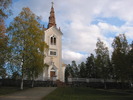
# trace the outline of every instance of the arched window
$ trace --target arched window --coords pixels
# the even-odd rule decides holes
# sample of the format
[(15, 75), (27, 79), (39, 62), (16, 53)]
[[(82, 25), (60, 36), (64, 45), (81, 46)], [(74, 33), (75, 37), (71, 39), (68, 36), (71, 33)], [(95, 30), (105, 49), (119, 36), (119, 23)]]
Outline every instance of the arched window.
[(54, 45), (56, 45), (56, 38), (54, 36)]
[(53, 35), (50, 39), (51, 45), (56, 45), (56, 37), (54, 36)]
[(51, 40), (51, 45), (53, 45), (53, 37), (51, 37), (50, 42)]

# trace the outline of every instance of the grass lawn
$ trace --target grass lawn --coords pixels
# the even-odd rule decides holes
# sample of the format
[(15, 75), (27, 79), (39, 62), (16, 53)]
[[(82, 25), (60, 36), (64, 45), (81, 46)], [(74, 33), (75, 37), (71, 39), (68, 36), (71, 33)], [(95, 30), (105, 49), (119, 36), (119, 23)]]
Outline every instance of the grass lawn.
[(126, 90), (127, 91), (123, 90), (105, 90), (99, 89), (83, 88), (77, 88), (65, 87), (63, 88), (58, 88), (54, 91), (42, 99), (43, 100), (133, 100), (133, 90), (128, 91)]
[(0, 87), (0, 95), (4, 95), (15, 92), (20, 91), (20, 88), (16, 87)]

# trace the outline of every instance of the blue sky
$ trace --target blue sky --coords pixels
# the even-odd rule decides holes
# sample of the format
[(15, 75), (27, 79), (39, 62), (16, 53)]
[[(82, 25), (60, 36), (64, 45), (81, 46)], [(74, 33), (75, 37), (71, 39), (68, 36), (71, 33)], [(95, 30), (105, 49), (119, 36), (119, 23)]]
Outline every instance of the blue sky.
[(63, 33), (63, 37), (62, 42), (63, 42), (62, 47), (63, 60), (65, 63), (69, 63), (73, 60), (76, 60), (77, 63), (80, 63), (81, 61), (85, 61), (87, 57), (90, 53), (95, 53), (94, 50), (96, 47), (95, 45), (97, 41), (97, 38), (100, 38), (108, 47), (111, 53), (112, 49), (111, 44), (115, 36), (119, 35), (117, 34), (125, 33), (125, 34), (130, 44), (133, 39), (133, 13), (132, 9), (133, 9), (132, 3), (133, 5), (133, 0), (81, 0), (13, 0), (12, 11), (13, 11), (13, 15), (9, 17), (10, 18), (6, 22), (7, 26), (8, 24), (13, 18), (19, 14), (23, 7), (28, 7), (37, 15), (42, 17), (42, 23), (44, 23), (46, 27), (47, 25), (48, 19), (50, 11), (51, 6), (51, 2), (54, 1), (54, 5), (56, 18), (57, 27), (61, 27), (61, 29)]
[(119, 27), (125, 24), (126, 21), (122, 20), (117, 17), (104, 17), (106, 18), (102, 17), (100, 18), (95, 18), (94, 21), (91, 22), (91, 24), (98, 24), (100, 22), (107, 23), (111, 25), (114, 25)]

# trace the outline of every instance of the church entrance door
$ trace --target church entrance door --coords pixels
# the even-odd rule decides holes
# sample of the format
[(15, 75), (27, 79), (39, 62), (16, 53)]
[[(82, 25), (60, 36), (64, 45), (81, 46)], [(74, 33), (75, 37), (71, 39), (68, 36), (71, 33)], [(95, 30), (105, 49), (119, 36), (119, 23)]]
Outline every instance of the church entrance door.
[(55, 77), (55, 71), (50, 71), (50, 75), (51, 79), (53, 77)]

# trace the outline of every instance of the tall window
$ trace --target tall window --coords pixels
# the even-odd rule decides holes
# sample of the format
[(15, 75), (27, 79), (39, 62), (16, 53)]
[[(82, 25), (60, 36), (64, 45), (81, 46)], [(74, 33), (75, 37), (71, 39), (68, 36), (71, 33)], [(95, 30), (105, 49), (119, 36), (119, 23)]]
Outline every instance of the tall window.
[(56, 38), (54, 36), (54, 45), (56, 45)]
[(53, 36), (49, 39), (51, 39), (50, 42), (51, 40), (51, 45), (56, 45), (56, 38), (57, 37)]

